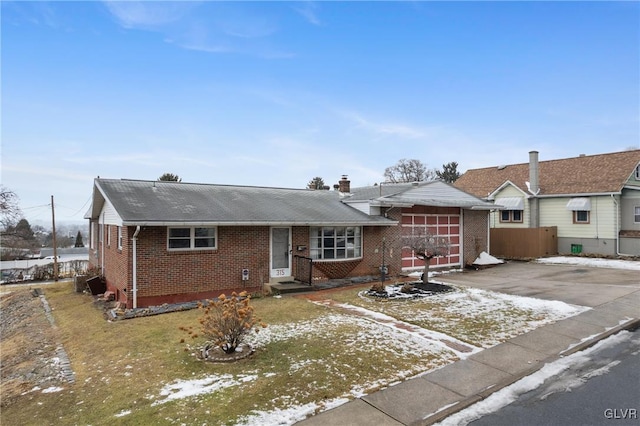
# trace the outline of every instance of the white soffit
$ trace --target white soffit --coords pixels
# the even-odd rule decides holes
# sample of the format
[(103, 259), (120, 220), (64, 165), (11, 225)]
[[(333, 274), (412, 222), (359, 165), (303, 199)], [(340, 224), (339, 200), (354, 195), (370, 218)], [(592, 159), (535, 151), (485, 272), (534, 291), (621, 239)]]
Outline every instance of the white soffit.
[(581, 197), (577, 197), (569, 200), (566, 206), (566, 210), (579, 211), (591, 211), (591, 203), (589, 198)]
[(505, 197), (501, 198), (497, 198), (494, 204), (504, 206), (505, 210), (524, 210), (524, 199), (521, 197)]

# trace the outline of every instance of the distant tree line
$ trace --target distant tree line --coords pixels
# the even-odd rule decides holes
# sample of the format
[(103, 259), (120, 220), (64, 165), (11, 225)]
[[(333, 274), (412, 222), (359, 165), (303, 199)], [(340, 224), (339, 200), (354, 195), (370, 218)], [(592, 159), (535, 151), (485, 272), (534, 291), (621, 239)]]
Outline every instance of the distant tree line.
[[(397, 163), (386, 168), (383, 175), (386, 183), (401, 183), (430, 181), (438, 179), (450, 183), (454, 182), (462, 175), (458, 170), (458, 163), (454, 161), (444, 164), (441, 169), (429, 169), (426, 164), (417, 159), (400, 159)], [(316, 190), (321, 189), (327, 190), (331, 188), (326, 185), (322, 177), (314, 177), (307, 183), (307, 188)]]

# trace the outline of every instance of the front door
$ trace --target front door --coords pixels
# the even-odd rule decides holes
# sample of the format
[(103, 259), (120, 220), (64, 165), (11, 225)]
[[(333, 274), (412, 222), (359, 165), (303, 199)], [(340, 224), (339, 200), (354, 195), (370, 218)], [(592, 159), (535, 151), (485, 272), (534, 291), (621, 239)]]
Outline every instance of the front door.
[(271, 230), (271, 268), (270, 276), (275, 279), (288, 277), (291, 276), (291, 261), (290, 250), (291, 244), (290, 237), (291, 235), (290, 228), (274, 227)]

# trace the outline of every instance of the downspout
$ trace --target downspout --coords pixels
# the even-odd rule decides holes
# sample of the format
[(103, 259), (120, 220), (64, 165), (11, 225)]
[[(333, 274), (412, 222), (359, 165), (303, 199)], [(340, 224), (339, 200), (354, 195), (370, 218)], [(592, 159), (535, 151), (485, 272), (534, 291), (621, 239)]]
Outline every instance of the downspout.
[(105, 241), (104, 230), (104, 217), (102, 214), (102, 222), (101, 224), (99, 220), (99, 225), (100, 247), (100, 258), (101, 274), (104, 278), (104, 269), (105, 271), (104, 262), (105, 256), (104, 252), (105, 248), (105, 244), (104, 239)]
[(614, 195), (615, 194), (610, 194), (611, 197), (616, 207), (615, 218), (615, 230), (616, 236), (615, 234), (616, 244), (616, 255), (621, 256), (633, 256), (633, 255), (621, 253), (620, 250), (620, 239), (619, 235), (620, 229), (620, 211), (619, 213), (620, 208), (619, 204)]
[(141, 229), (142, 228), (138, 225), (132, 237), (132, 278), (133, 284), (132, 282), (133, 309), (137, 308), (137, 237)]

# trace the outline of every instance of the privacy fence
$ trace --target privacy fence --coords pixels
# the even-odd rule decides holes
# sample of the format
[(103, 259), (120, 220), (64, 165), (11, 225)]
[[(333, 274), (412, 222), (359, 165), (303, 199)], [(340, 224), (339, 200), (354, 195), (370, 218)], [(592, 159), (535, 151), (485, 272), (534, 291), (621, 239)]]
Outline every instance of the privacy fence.
[(491, 256), (516, 259), (533, 258), (558, 254), (557, 227), (552, 227), (530, 228), (490, 228), (490, 248)]

